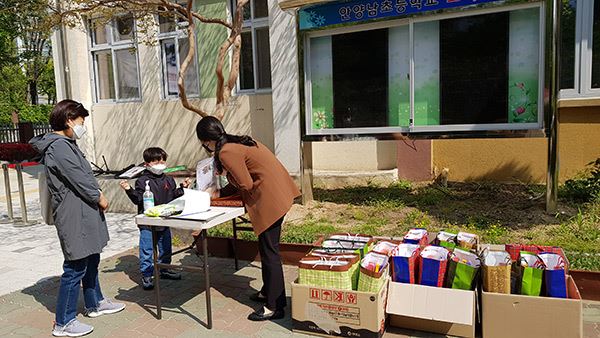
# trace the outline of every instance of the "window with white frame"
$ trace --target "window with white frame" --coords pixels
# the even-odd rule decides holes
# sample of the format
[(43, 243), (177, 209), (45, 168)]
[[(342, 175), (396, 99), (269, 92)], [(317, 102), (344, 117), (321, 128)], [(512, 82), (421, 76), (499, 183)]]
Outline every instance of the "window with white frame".
[[(242, 41), (242, 45), (240, 59), (239, 80), (238, 87), (240, 91), (259, 91), (271, 88), (271, 69), (270, 56), (269, 33), (269, 17), (267, 0), (251, 0), (244, 6), (243, 17), (244, 21), (241, 35)], [(234, 0), (233, 7), (234, 9), (236, 4)]]
[[(189, 40), (186, 30), (179, 28), (177, 20), (173, 17), (160, 15), (159, 18), (159, 33), (158, 37), (160, 46), (162, 69), (162, 79), (163, 97), (170, 98), (178, 97), (179, 92), (178, 85), (178, 78), (179, 70), (189, 51)], [(188, 66), (184, 76), (185, 92), (188, 97), (199, 97), (199, 84), (198, 77), (197, 56)]]
[(97, 102), (115, 102), (139, 100), (141, 96), (137, 49), (134, 41), (135, 33), (135, 21), (132, 15), (121, 15), (105, 23), (97, 18), (90, 21), (91, 54), (92, 60), (95, 97)]
[(600, 0), (563, 0), (561, 15), (561, 50), (560, 58), (561, 62), (560, 75), (560, 98), (595, 97), (600, 97)]

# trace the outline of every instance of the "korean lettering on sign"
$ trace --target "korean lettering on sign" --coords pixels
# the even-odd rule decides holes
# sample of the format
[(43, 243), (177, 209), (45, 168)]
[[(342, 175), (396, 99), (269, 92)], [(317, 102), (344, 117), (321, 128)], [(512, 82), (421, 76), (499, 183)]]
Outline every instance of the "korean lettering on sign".
[(361, 21), (379, 18), (405, 15), (448, 8), (468, 6), (484, 3), (497, 2), (503, 2), (503, 0), (357, 0), (346, 2), (335, 2), (305, 7), (299, 11), (300, 25), (300, 29), (304, 30), (324, 27), (337, 24)]

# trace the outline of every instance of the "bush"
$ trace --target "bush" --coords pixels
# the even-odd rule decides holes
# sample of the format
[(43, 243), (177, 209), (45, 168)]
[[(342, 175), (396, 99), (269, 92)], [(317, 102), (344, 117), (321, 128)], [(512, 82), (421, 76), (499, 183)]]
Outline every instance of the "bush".
[(0, 144), (0, 160), (12, 162), (19, 162), (35, 158), (38, 154), (33, 148), (30, 144), (16, 143), (7, 143), (3, 144)]
[(585, 202), (590, 201), (600, 195), (600, 157), (595, 161), (589, 163), (586, 171), (578, 177), (566, 181), (560, 191), (562, 196), (569, 199), (580, 202)]
[[(19, 116), (20, 122), (45, 123), (49, 123), (49, 116), (53, 108), (53, 105), (22, 105), (17, 109)], [(13, 108), (8, 105), (0, 104), (0, 124), (13, 124), (11, 119)]]

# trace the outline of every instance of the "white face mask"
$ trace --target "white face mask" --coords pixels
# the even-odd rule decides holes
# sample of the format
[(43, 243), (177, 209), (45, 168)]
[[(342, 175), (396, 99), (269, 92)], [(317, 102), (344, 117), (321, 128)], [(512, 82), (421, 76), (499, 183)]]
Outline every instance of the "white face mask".
[(85, 126), (80, 124), (75, 124), (71, 127), (73, 130), (73, 138), (77, 140), (77, 139), (81, 139), (86, 132), (87, 130)]
[(147, 168), (148, 170), (154, 174), (159, 175), (161, 175), (166, 168), (166, 165), (164, 164), (157, 164)]

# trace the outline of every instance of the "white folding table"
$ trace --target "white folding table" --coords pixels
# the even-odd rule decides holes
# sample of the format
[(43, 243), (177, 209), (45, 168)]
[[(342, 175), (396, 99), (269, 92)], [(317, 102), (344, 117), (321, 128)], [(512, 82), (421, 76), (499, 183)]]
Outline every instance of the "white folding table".
[[(135, 221), (137, 225), (149, 226), (152, 231), (155, 292), (157, 308), (157, 315), (159, 320), (162, 317), (161, 312), (160, 287), (159, 282), (160, 279), (159, 272), (161, 268), (169, 268), (180, 269), (188, 271), (204, 271), (207, 312), (207, 328), (212, 329), (212, 314), (210, 292), (210, 282), (207, 243), (207, 230), (213, 227), (232, 220), (234, 231), (234, 254), (236, 261), (236, 270), (237, 268), (237, 256), (235, 250), (235, 242), (237, 238), (236, 231), (241, 229), (236, 227), (236, 218), (244, 215), (245, 211), (244, 207), (211, 207), (209, 211), (215, 211), (221, 213), (213, 218), (205, 221), (186, 219), (151, 217), (146, 216), (142, 214), (135, 217)], [(156, 227), (164, 227), (175, 228), (194, 231), (200, 231), (200, 239), (202, 244), (203, 254), (203, 267), (194, 266), (166, 264), (158, 263), (157, 240)], [(194, 246), (172, 253), (173, 255), (188, 250)]]

